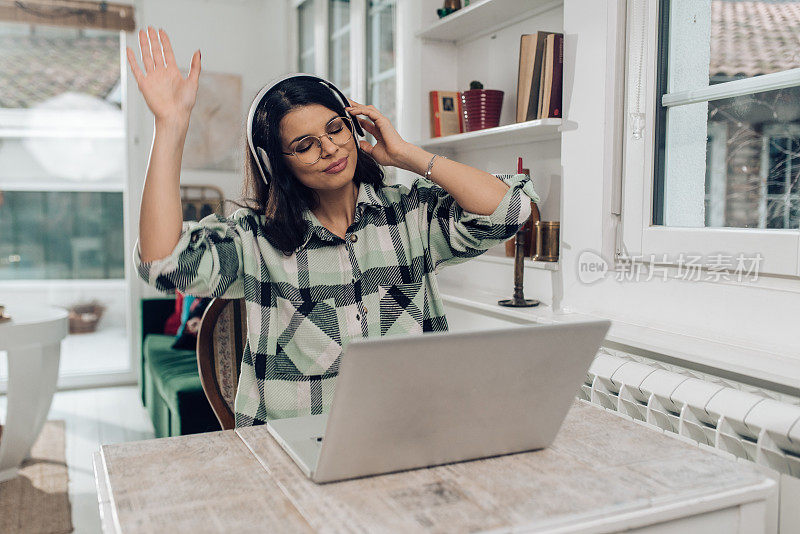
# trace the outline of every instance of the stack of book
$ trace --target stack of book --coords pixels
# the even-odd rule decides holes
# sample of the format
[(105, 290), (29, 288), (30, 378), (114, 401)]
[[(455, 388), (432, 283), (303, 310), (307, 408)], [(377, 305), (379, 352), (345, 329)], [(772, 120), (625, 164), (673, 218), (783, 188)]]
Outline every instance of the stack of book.
[(555, 32), (537, 32), (533, 34), (521, 34), (519, 61), (516, 122), (521, 122), (538, 119), (562, 117), (563, 44), (563, 34)]

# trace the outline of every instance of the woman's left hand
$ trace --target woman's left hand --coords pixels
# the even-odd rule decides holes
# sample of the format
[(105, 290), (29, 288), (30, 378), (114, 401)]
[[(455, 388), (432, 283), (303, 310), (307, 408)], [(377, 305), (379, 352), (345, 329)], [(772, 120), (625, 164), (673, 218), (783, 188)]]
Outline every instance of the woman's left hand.
[[(403, 139), (385, 116), (380, 113), (373, 105), (362, 105), (348, 98), (351, 105), (345, 109), (356, 118), (363, 129), (375, 137), (376, 141), (374, 146), (364, 139), (358, 141), (360, 148), (373, 157), (379, 165), (399, 167), (409, 148), (410, 144)], [(368, 119), (357, 116), (364, 114)]]

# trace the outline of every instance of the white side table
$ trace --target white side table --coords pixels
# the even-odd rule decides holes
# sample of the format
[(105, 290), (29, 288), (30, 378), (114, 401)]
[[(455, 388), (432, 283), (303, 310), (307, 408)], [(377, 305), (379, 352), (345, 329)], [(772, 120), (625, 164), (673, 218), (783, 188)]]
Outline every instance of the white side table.
[(27, 457), (45, 422), (57, 383), (60, 356), (61, 340), (68, 334), (68, 313), (64, 309), (45, 306), (38, 307), (8, 305), (5, 313), (13, 318), (9, 321), (0, 323), (0, 349), (8, 352), (8, 380), (6, 421), (0, 437), (0, 482), (14, 478), (21, 463)]

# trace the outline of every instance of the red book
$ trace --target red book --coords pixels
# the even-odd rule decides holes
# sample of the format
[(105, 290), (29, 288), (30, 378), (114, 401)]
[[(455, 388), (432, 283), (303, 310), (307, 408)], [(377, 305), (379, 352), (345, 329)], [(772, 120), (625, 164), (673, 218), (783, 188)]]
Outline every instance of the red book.
[(563, 48), (564, 34), (555, 34), (553, 65), (553, 71), (550, 95), (550, 104), (546, 117), (557, 118), (562, 117), (562, 102), (563, 68)]
[(430, 91), (430, 112), (431, 138), (463, 133), (461, 93), (456, 91)]

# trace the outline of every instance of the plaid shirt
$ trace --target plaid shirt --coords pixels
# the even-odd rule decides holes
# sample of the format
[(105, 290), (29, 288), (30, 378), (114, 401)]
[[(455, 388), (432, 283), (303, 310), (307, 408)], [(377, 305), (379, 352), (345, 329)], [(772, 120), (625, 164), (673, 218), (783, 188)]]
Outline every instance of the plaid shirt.
[(198, 221), (184, 222), (180, 239), (169, 257), (142, 263), (137, 240), (133, 258), (140, 277), (159, 290), (177, 289), (189, 295), (245, 299), (248, 329), (235, 403), (236, 427), (261, 424), (270, 419), (326, 413), (331, 405), (342, 351), (350, 340), (356, 338), (448, 330), (435, 275), (439, 267), (463, 262), (512, 237), (530, 215), (530, 200), (539, 201), (528, 174), (494, 174), (510, 186), (496, 210), (488, 216), (464, 211), (442, 187), (419, 176), (410, 189), (402, 184), (377, 188), (361, 183), (353, 223), (343, 239), (326, 229), (308, 209), (304, 215), (308, 223), (303, 244), (289, 257), (272, 246), (263, 234), (262, 217), (247, 209), (239, 209), (227, 218), (212, 214)]

